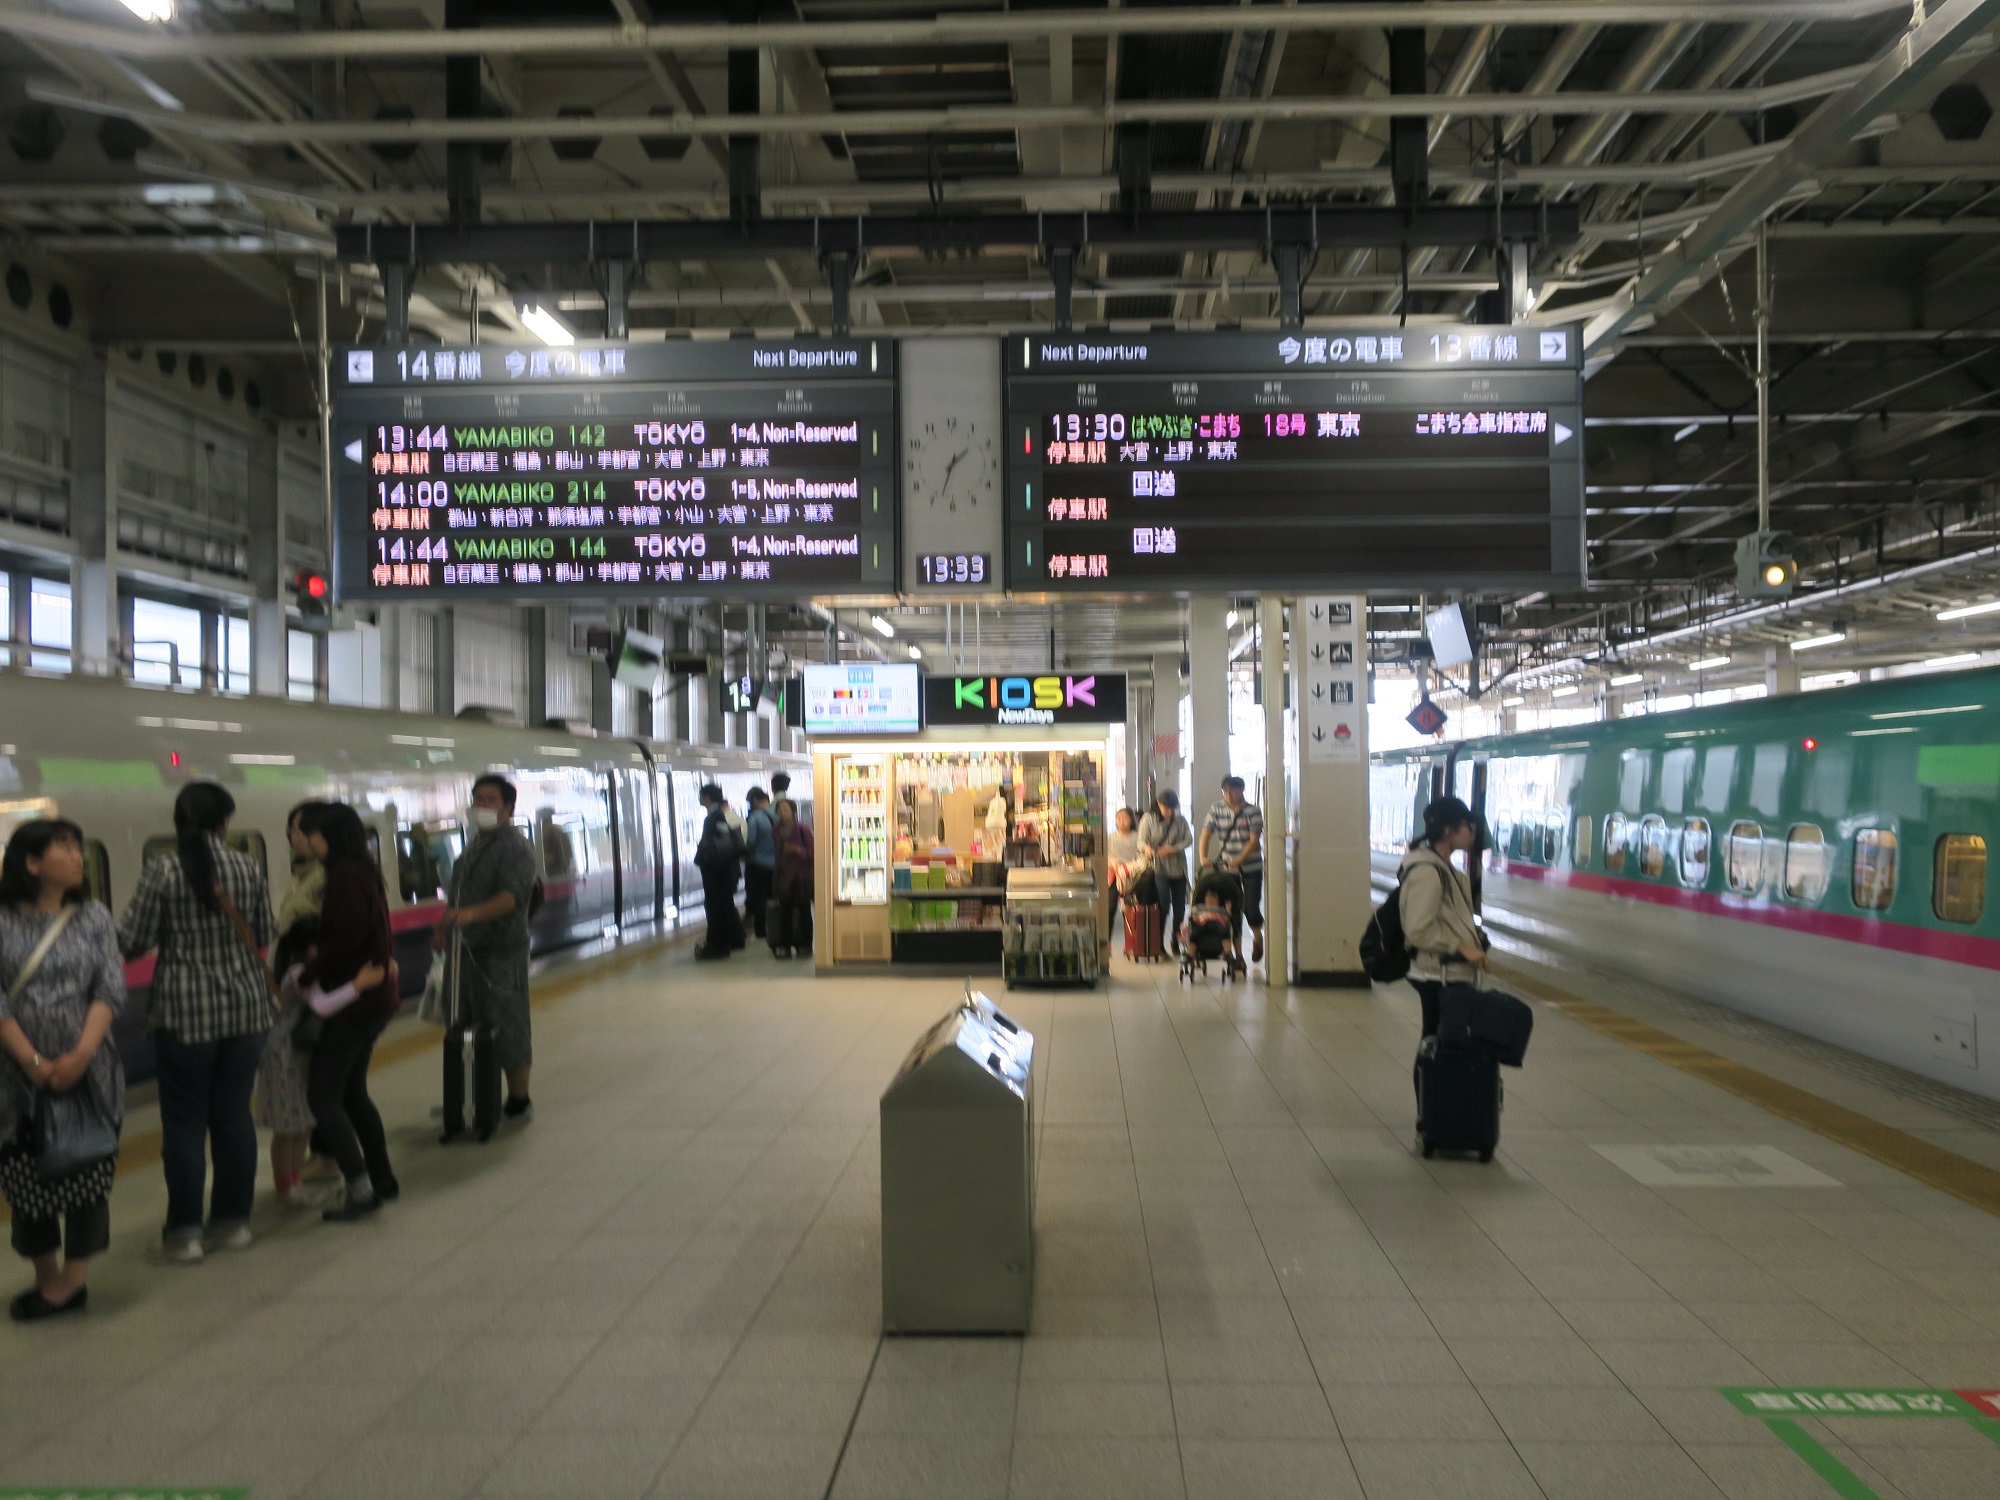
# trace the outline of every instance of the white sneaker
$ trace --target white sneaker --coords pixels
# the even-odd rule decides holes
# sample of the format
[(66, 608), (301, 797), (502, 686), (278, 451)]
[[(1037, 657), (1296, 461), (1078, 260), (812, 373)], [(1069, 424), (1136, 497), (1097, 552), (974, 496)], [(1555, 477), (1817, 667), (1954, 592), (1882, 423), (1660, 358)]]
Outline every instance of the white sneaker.
[(254, 1241), (253, 1233), (247, 1223), (237, 1223), (224, 1228), (214, 1227), (204, 1236), (203, 1245), (208, 1251), (242, 1251), (250, 1247)]
[(155, 1241), (147, 1246), (145, 1253), (148, 1260), (158, 1264), (188, 1266), (201, 1264), (206, 1257), (202, 1242), (197, 1238), (177, 1238), (170, 1240)]

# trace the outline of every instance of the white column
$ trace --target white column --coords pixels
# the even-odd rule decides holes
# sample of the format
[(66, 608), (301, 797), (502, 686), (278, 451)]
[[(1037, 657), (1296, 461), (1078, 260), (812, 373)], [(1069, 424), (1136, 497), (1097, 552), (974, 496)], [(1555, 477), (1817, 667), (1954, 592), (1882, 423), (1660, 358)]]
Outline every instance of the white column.
[(1358, 956), (1358, 941), (1371, 914), (1366, 697), (1366, 599), (1362, 596), (1320, 596), (1298, 599), (1293, 606), (1293, 680), (1300, 705), (1299, 806), (1295, 883), (1299, 914), (1296, 971), (1300, 985), (1367, 985)]
[(1223, 620), (1228, 602), (1223, 596), (1196, 596), (1189, 604), (1190, 693), (1192, 697), (1193, 744), (1191, 748), (1190, 805), (1182, 809), (1198, 833), (1202, 816), (1220, 794), (1220, 781), (1229, 774), (1228, 630)]
[(1265, 905), (1268, 973), (1273, 983), (1288, 983), (1291, 975), (1289, 932), (1289, 798), (1286, 774), (1288, 751), (1284, 734), (1285, 685), (1287, 676), (1283, 600), (1267, 594), (1260, 599), (1258, 609), (1266, 755), (1264, 786)]
[[(1178, 703), (1185, 689), (1180, 677), (1180, 654), (1175, 652), (1154, 655), (1151, 732), (1157, 744), (1159, 736), (1178, 735)], [(1181, 762), (1181, 751), (1188, 749), (1175, 739), (1175, 753), (1154, 752), (1149, 744), (1148, 775), (1143, 778), (1137, 805), (1149, 808), (1156, 791), (1177, 786)]]
[(1770, 696), (1798, 693), (1799, 689), (1799, 673), (1797, 664), (1788, 647), (1772, 647), (1765, 650), (1765, 687)]
[(330, 632), (328, 636), (328, 702), (340, 705), (381, 708), (384, 704), (384, 666), (381, 631), (376, 625), (358, 622), (346, 629)]
[(92, 355), (77, 365), (70, 382), (71, 440), (71, 527), (77, 550), (71, 566), (72, 669), (79, 675), (107, 676), (117, 674), (118, 610), (115, 574), (116, 544), (116, 505), (111, 477), (114, 472), (108, 416), (108, 376), (105, 363)]

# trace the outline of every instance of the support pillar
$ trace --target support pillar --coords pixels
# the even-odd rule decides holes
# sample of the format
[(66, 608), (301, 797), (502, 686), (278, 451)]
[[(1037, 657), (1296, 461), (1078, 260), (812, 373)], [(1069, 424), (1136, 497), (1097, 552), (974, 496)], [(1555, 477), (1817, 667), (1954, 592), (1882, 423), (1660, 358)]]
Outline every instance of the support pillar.
[(1359, 961), (1358, 941), (1371, 915), (1366, 688), (1365, 596), (1318, 596), (1294, 601), (1291, 643), (1292, 678), (1299, 695), (1298, 817), (1293, 891), (1298, 912), (1312, 915), (1298, 924), (1295, 969), (1299, 985), (1367, 987), (1368, 981)]
[(1151, 728), (1154, 747), (1164, 744), (1173, 745), (1171, 750), (1152, 749), (1150, 784), (1142, 788), (1141, 811), (1152, 805), (1152, 799), (1160, 789), (1177, 787), (1182, 763), (1182, 751), (1190, 748), (1179, 742), (1179, 703), (1186, 690), (1180, 676), (1180, 652), (1155, 654), (1154, 659)]
[(286, 649), (286, 583), (283, 564), (282, 513), (279, 484), (280, 453), (276, 437), (260, 432), (252, 438), (249, 448), (247, 500), (250, 580), (251, 690), (255, 694), (283, 697), (287, 690)]
[(548, 721), (547, 667), (548, 645), (548, 623), (546, 607), (530, 606), (522, 610), (523, 629), (525, 633), (527, 677), (524, 722), (531, 728), (544, 727)]
[(367, 622), (357, 622), (344, 629), (330, 632), (327, 637), (328, 669), (327, 702), (340, 705), (376, 708), (383, 707), (385, 664), (380, 630)]
[(455, 624), (453, 608), (443, 605), (437, 611), (433, 621), (434, 637), (433, 670), (433, 711), (438, 717), (453, 718), (457, 712)]
[(115, 520), (109, 475), (111, 463), (107, 417), (109, 371), (100, 359), (87, 358), (77, 366), (71, 380), (71, 525), (77, 551), (71, 567), (72, 630), (71, 645), (73, 670), (81, 675), (110, 676), (117, 672), (118, 639), (115, 570)]
[(1289, 793), (1287, 778), (1288, 747), (1284, 733), (1287, 675), (1284, 602), (1278, 596), (1266, 595), (1259, 599), (1258, 612), (1266, 755), (1263, 796), (1265, 868), (1265, 894), (1267, 973), (1273, 984), (1287, 984), (1291, 979)]
[(1220, 797), (1220, 783), (1229, 773), (1228, 629), (1224, 622), (1228, 601), (1224, 596), (1208, 595), (1191, 598), (1188, 613), (1193, 735), (1188, 805), (1182, 809), (1199, 837), (1200, 822), (1210, 805)]
[(724, 745), (729, 743), (722, 686), (722, 672), (727, 669), (724, 657), (725, 635), (723, 606), (717, 605), (705, 611), (702, 623), (702, 648), (723, 664), (707, 672), (699, 679), (702, 701), (702, 742), (711, 745)]
[(1768, 696), (1776, 696), (1798, 693), (1800, 672), (1796, 660), (1786, 647), (1772, 647), (1765, 650), (1765, 685)]

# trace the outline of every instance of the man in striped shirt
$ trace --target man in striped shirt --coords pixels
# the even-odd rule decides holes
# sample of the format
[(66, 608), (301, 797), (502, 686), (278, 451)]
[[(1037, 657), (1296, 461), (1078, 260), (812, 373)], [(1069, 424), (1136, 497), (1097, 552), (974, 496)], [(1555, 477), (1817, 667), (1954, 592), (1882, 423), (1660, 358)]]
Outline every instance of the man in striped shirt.
[(1215, 866), (1240, 875), (1244, 890), (1240, 916), (1253, 932), (1252, 962), (1263, 959), (1263, 915), (1261, 909), (1264, 869), (1262, 846), (1264, 819), (1261, 809), (1245, 800), (1245, 780), (1231, 774), (1221, 782), (1223, 797), (1209, 809), (1201, 831), (1197, 857), (1200, 867)]

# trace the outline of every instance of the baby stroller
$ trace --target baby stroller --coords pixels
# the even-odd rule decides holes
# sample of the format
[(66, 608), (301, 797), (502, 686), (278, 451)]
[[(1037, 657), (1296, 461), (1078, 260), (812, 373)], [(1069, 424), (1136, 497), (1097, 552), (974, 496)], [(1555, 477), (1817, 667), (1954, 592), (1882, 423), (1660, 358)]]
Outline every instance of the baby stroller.
[[(1209, 961), (1222, 961), (1224, 978), (1247, 976), (1247, 966), (1242, 959), (1240, 945), (1240, 916), (1243, 891), (1240, 875), (1212, 866), (1199, 877), (1190, 896), (1189, 916), (1182, 933), (1181, 978), (1190, 980), (1198, 974), (1205, 978)], [(1204, 914), (1214, 912), (1205, 902), (1210, 891), (1219, 895), (1224, 917), (1216, 921)]]

